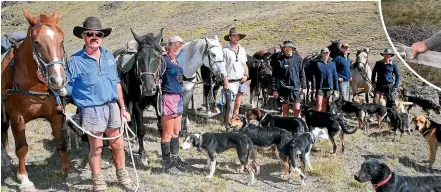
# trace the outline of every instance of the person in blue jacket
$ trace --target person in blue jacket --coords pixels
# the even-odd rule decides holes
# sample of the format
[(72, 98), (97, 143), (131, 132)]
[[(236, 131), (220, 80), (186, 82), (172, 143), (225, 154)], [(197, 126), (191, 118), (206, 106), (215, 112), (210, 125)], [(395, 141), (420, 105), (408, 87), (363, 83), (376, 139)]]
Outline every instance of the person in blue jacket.
[(349, 57), (347, 53), (349, 46), (348, 44), (342, 44), (340, 48), (340, 52), (338, 56), (334, 58), (334, 61), (336, 65), (338, 77), (339, 86), (339, 90), (343, 97), (344, 101), (349, 101), (349, 91), (351, 76), (351, 69), (350, 71), (351, 65)]
[(330, 96), (334, 93), (337, 98), (339, 93), (338, 84), (338, 77), (335, 64), (329, 57), (330, 52), (328, 48), (322, 48), (321, 51), (321, 58), (318, 62), (313, 65), (312, 74), (312, 90), (317, 92), (316, 97), (316, 111), (326, 112), (329, 101)]
[(375, 92), (374, 103), (377, 103), (384, 96), (386, 96), (386, 102), (387, 102), (386, 106), (391, 107), (395, 105), (394, 89), (397, 89), (400, 83), (400, 73), (397, 64), (392, 61), (392, 57), (395, 55), (391, 49), (385, 49), (383, 53), (379, 53), (385, 58), (376, 62), (372, 72), (372, 84), (375, 88)]

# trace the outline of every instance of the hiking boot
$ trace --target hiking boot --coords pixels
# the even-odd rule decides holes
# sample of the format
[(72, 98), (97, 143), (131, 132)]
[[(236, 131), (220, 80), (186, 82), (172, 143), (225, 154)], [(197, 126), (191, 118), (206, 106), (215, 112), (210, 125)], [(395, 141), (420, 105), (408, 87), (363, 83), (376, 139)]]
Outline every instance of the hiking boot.
[(179, 155), (179, 138), (177, 137), (173, 138), (172, 138), (170, 142), (171, 162), (173, 166), (178, 167), (176, 168), (187, 169), (189, 165), (189, 164), (184, 161)]
[(126, 168), (120, 168), (119, 170), (118, 168), (116, 173), (119, 184), (121, 184), (126, 190), (130, 191), (134, 191), (136, 187), (132, 181)]
[(103, 178), (101, 174), (96, 174), (98, 175), (92, 175), (92, 178), (93, 192), (103, 192), (107, 191), (107, 186), (104, 179)]

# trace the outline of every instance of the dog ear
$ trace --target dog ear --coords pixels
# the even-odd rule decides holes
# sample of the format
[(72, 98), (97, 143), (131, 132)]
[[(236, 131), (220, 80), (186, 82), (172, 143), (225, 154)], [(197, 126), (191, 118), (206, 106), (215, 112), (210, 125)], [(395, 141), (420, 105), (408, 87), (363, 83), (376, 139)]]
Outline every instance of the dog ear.
[(391, 172), (390, 168), (383, 162), (379, 162), (380, 168), (379, 172), (380, 171), (383, 175), (389, 175)]
[(426, 129), (428, 129), (429, 128), (431, 124), (430, 120), (426, 118), (425, 121), (425, 123), (424, 124)]
[(257, 108), (253, 110), (253, 112), (258, 118), (260, 120), (262, 113), (260, 109), (258, 108)]

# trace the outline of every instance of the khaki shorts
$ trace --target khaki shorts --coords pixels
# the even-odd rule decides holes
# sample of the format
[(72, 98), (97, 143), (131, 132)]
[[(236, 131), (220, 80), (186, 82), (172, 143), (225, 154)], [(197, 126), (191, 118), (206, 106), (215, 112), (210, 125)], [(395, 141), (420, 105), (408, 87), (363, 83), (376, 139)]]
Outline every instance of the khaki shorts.
[(87, 107), (81, 108), (81, 114), (82, 126), (85, 130), (89, 131), (94, 134), (104, 132), (108, 129), (113, 129), (121, 127), (121, 119), (120, 110), (119, 106), (117, 102), (110, 102), (105, 104), (98, 106)]

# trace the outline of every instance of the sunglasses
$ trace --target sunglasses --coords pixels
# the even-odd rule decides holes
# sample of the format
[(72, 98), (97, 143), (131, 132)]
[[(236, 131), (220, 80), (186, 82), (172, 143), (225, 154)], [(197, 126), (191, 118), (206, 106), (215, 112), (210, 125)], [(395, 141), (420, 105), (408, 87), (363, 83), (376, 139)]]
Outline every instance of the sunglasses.
[(93, 37), (95, 34), (95, 36), (100, 38), (104, 36), (104, 33), (102, 32), (87, 32), (84, 34), (88, 37)]

